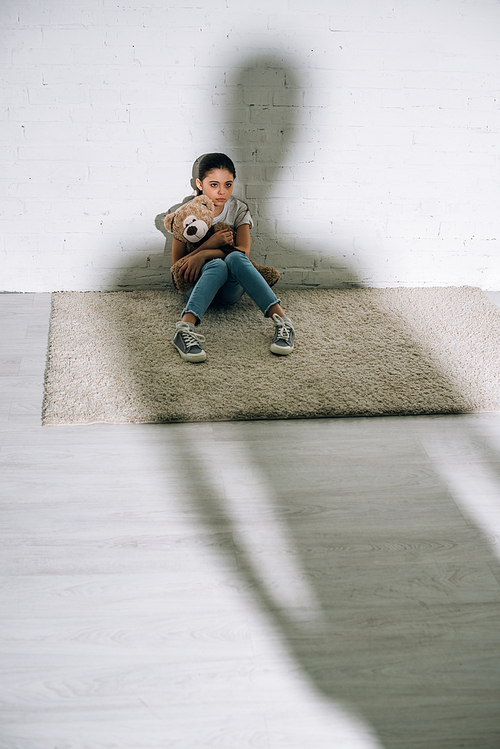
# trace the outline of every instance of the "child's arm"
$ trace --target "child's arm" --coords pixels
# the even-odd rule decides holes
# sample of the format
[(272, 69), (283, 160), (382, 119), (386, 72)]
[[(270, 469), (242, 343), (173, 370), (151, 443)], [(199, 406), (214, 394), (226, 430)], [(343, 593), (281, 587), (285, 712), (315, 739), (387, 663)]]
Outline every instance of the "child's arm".
[(251, 245), (251, 241), (250, 228), (249, 224), (243, 224), (237, 228), (236, 232), (235, 245), (235, 249), (244, 253), (248, 257), (249, 257)]
[(175, 264), (180, 258), (184, 257), (187, 253), (187, 247), (185, 243), (179, 240), (175, 236), (172, 239), (172, 264)]
[(234, 245), (234, 249), (243, 253), (249, 258), (251, 243), (250, 228), (248, 224), (243, 224), (236, 231), (236, 243), (234, 243), (232, 230), (221, 230), (215, 233), (204, 243), (186, 256), (179, 270), (184, 280), (194, 283), (197, 281), (204, 263), (215, 258), (225, 259), (227, 253), (218, 248), (230, 245)]
[(212, 259), (216, 257), (225, 258), (225, 253), (218, 252), (219, 249), (227, 245), (233, 245), (233, 233), (231, 229), (221, 229), (215, 231), (208, 239), (193, 250), (192, 255), (201, 252), (216, 250), (217, 252), (214, 253), (210, 252), (210, 256), (206, 259)]
[[(185, 243), (173, 237), (172, 240), (172, 263), (174, 264), (179, 259), (188, 255), (195, 255), (206, 250), (217, 250), (221, 247), (233, 244), (233, 235), (231, 230), (220, 230), (212, 235), (208, 240), (189, 252)], [(215, 257), (225, 258), (225, 253), (210, 253), (211, 257), (207, 257), (207, 259), (212, 259)]]
[(179, 270), (180, 275), (187, 281), (195, 283), (200, 275), (201, 269), (207, 261), (217, 258), (224, 259), (226, 255), (220, 248), (233, 243), (233, 236), (231, 230), (221, 230), (213, 234), (208, 240), (192, 251), (188, 253), (185, 244), (173, 238), (172, 249), (172, 257), (174, 264), (179, 258), (184, 258)]

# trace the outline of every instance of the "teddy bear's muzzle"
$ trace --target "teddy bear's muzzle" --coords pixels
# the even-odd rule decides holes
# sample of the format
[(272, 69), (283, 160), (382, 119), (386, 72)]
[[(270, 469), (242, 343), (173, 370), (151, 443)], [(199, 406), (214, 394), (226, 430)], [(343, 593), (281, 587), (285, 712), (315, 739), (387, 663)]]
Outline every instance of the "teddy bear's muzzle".
[(197, 242), (204, 238), (207, 233), (209, 228), (205, 222), (201, 220), (196, 220), (188, 225), (185, 229), (183, 233), (184, 238), (192, 242)]

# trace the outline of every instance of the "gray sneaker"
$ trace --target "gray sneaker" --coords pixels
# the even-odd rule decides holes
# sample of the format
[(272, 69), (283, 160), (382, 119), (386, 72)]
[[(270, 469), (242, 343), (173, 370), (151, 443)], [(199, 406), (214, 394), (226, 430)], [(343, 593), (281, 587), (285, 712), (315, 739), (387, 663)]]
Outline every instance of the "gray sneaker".
[(293, 326), (291, 320), (286, 317), (281, 317), (275, 313), (272, 317), (275, 327), (273, 341), (270, 347), (272, 353), (280, 355), (289, 355), (294, 349), (294, 339), (295, 335)]
[(191, 323), (180, 321), (176, 323), (175, 334), (172, 343), (177, 349), (182, 359), (191, 362), (203, 362), (206, 358), (206, 354), (199, 344), (205, 340), (205, 337), (195, 332), (195, 326)]

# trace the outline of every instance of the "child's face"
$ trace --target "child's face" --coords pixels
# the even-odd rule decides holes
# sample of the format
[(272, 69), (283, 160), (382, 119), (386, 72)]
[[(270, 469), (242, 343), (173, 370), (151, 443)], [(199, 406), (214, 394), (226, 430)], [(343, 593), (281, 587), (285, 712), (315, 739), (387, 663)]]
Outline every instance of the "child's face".
[(216, 213), (220, 213), (225, 204), (232, 194), (234, 183), (234, 177), (231, 172), (225, 169), (214, 169), (208, 173), (202, 181), (198, 179), (196, 183), (199, 190), (202, 190), (203, 194), (210, 198), (214, 204)]

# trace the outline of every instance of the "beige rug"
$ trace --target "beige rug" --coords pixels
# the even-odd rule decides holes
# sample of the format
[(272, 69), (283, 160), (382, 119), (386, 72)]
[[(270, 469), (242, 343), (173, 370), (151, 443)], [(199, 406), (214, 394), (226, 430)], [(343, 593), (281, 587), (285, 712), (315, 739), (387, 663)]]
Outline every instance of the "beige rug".
[(281, 299), (296, 328), (297, 338), (295, 353), (288, 357), (277, 357), (268, 352), (273, 327), (246, 296), (235, 307), (210, 309), (198, 330), (206, 336), (207, 361), (200, 364), (183, 363), (170, 341), (182, 307), (181, 297), (172, 291), (68, 292), (54, 293), (43, 409), (43, 424), (48, 425), (259, 419), (500, 411), (500, 311), (480, 289), (450, 287), (340, 290), (282, 290)]

